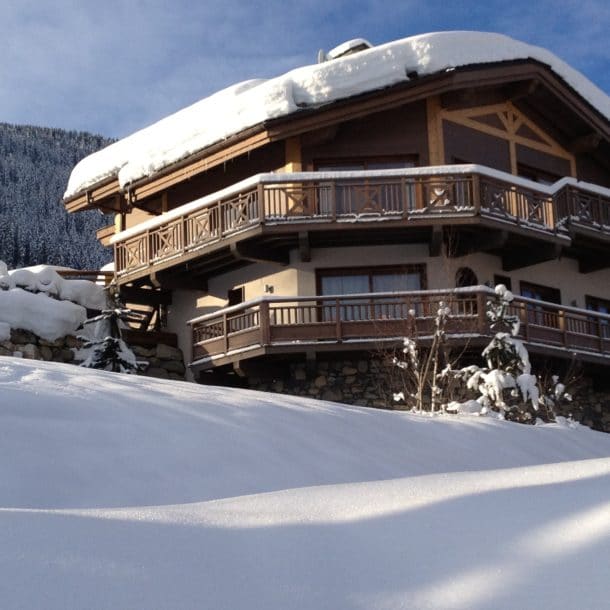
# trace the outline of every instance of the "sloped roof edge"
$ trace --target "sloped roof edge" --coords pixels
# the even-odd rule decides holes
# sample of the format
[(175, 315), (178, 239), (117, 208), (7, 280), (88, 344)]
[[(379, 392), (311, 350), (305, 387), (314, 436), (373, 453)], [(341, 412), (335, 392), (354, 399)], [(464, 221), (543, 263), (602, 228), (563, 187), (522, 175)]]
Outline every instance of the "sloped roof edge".
[(547, 66), (610, 122), (610, 98), (582, 74), (547, 50), (521, 42), (500, 34), (462, 31), (425, 34), (392, 42), (324, 63), (301, 67), (270, 80), (249, 80), (224, 89), (145, 128), (83, 159), (73, 169), (64, 197), (68, 199), (103, 181), (117, 177), (121, 187), (149, 176), (215, 143), (220, 142), (250, 127), (274, 119), (288, 116), (302, 109), (313, 108), (411, 80), (406, 74), (430, 75), (466, 66), (524, 59), (532, 59)]

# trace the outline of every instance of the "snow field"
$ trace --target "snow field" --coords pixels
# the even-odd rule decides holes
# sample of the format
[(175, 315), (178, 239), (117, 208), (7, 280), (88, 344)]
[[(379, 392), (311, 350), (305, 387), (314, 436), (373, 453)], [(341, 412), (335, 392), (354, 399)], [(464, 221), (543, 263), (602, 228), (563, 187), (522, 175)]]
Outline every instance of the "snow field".
[(610, 556), (610, 435), (555, 425), (533, 427), (470, 416), (435, 418), (346, 406), (291, 397), (157, 380), (0, 357), (0, 564), (0, 595), (6, 608), (298, 608), (420, 608), (602, 608), (607, 601), (607, 567)]

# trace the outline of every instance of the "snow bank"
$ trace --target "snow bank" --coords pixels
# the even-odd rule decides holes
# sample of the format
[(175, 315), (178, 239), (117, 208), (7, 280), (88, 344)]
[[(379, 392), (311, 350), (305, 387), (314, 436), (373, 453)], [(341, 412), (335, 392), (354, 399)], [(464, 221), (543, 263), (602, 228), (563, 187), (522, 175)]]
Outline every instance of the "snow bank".
[(54, 267), (44, 265), (8, 271), (5, 264), (0, 261), (0, 336), (4, 336), (2, 329), (10, 328), (27, 330), (48, 341), (52, 341), (64, 336), (75, 334), (77, 330), (87, 318), (87, 309), (102, 310), (107, 306), (107, 297), (104, 287), (87, 280), (67, 279), (60, 276)]
[(53, 341), (61, 337), (74, 334), (87, 317), (85, 307), (66, 301), (58, 301), (49, 297), (43, 293), (34, 294), (18, 288), (13, 289), (0, 291), (0, 321), (8, 324), (11, 328), (27, 330), (48, 341)]
[(426, 608), (430, 609), (602, 608), (607, 602), (607, 558), (610, 553), (610, 436), (583, 428), (552, 426), (531, 427), (483, 418), (433, 418), (325, 403), (299, 398), (126, 376), (0, 357), (0, 533), (0, 589), (5, 608), (117, 608), (246, 609), (254, 606), (271, 610)]
[(68, 198), (110, 177), (117, 176), (121, 187), (149, 175), (204, 148), (269, 119), (286, 116), (304, 108), (313, 108), (362, 93), (408, 81), (407, 73), (417, 72), (420, 77), (467, 65), (532, 58), (546, 64), (604, 116), (610, 120), (610, 98), (584, 76), (547, 50), (520, 42), (500, 34), (477, 32), (438, 32), (403, 39), (320, 64), (302, 67), (270, 80), (251, 80), (234, 85), (196, 103), (83, 159), (73, 170), (64, 197)]
[(100, 310), (105, 308), (107, 304), (107, 296), (103, 286), (87, 280), (73, 279), (65, 279), (57, 273), (56, 267), (45, 265), (39, 265), (32, 267), (12, 270), (0, 275), (0, 289), (6, 290), (16, 288), (20, 288), (32, 292), (41, 292), (65, 301), (71, 301), (86, 308)]

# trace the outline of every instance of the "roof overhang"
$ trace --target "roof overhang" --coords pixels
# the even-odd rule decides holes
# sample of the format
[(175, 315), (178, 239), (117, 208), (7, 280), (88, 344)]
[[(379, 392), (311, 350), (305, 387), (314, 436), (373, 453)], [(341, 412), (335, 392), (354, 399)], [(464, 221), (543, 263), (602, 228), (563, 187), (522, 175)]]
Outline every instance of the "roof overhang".
[(192, 155), (122, 189), (116, 177), (95, 185), (86, 191), (63, 201), (68, 212), (97, 208), (107, 211), (121, 211), (161, 192), (227, 161), (270, 143), (328, 127), (336, 124), (425, 99), (431, 96), (442, 95), (461, 90), (472, 90), (515, 85), (516, 95), (536, 109), (536, 97), (544, 100), (544, 95), (551, 96), (580, 126), (574, 140), (576, 147), (587, 141), (610, 144), (610, 125), (607, 119), (546, 65), (535, 60), (529, 59), (465, 66), (409, 80), (402, 83), (340, 100), (320, 107), (301, 109), (289, 115), (259, 124), (203, 149)]

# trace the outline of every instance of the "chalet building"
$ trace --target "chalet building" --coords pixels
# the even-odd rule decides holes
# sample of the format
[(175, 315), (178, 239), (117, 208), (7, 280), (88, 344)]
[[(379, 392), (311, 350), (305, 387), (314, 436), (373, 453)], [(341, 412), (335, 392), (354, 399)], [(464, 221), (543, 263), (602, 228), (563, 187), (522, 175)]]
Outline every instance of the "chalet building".
[(484, 312), (489, 286), (504, 282), (517, 296), (513, 307), (522, 319), (521, 334), (532, 354), (578, 360), (596, 367), (610, 366), (610, 98), (588, 80), (549, 52), (499, 35), (470, 32), (448, 32), (418, 36), (376, 47), (362, 40), (352, 41), (320, 57), (320, 62), (267, 81), (249, 81), (222, 91), (86, 158), (74, 169), (64, 201), (70, 213), (93, 208), (115, 213), (116, 223), (98, 232), (98, 239), (114, 248), (115, 278), (127, 300), (151, 306), (154, 330), (174, 334), (195, 380), (277, 376), (292, 362), (355, 361), (411, 332), (425, 339), (439, 300), (452, 307), (451, 338), (456, 347), (480, 345), (489, 334)]

